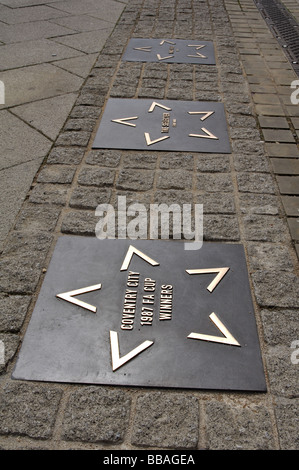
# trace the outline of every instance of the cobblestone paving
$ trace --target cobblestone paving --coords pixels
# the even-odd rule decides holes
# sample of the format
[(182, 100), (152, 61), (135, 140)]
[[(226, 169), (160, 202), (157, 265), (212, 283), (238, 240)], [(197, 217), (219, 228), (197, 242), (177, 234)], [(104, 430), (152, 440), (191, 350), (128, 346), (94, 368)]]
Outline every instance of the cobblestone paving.
[[(298, 239), (296, 195), (290, 189), (298, 178), (297, 158), (298, 108), (290, 103), (290, 82), (297, 78), (251, 0), (162, 0), (130, 0), (83, 86), (69, 117), (34, 182), (13, 229), (8, 236), (0, 260), (0, 285), (1, 293), (0, 338), (6, 345), (5, 364), (1, 366), (0, 387), (0, 448), (8, 449), (298, 449), (298, 364), (291, 360), (293, 342), (298, 340), (298, 261), (294, 244)], [(265, 394), (211, 392), (32, 383), (11, 380), (10, 375), (56, 241), (61, 234), (95, 236), (95, 208), (100, 202), (116, 203), (118, 195), (127, 195), (127, 202), (204, 203), (204, 240), (244, 243), (268, 388)], [(107, 97), (222, 101), (226, 109), (233, 154), (167, 153), (90, 149)], [(165, 37), (213, 40), (216, 53), (216, 66), (200, 66), (185, 64), (127, 63), (119, 60), (130, 37)]]

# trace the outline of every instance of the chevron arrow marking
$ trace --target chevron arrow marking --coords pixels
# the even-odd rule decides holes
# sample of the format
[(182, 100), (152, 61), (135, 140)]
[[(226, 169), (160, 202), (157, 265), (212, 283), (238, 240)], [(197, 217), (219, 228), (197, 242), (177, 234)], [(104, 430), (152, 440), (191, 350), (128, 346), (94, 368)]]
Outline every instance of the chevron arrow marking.
[(154, 266), (156, 266), (160, 264), (145, 254), (143, 253), (132, 245), (130, 245), (122, 265), (120, 271), (124, 271), (128, 269), (130, 263), (133, 255), (135, 254), (137, 255), (145, 261)]
[(222, 268), (217, 268), (197, 269), (192, 269), (186, 270), (187, 273), (191, 275), (196, 274), (200, 274), (217, 273), (217, 274), (213, 280), (206, 289), (210, 291), (208, 292), (212, 292), (222, 279), (228, 271), (231, 268), (227, 267), (220, 267)]
[(167, 106), (161, 104), (157, 102), (155, 102), (153, 101), (148, 111), (148, 112), (152, 112), (155, 108), (156, 106), (160, 107), (169, 111), (172, 109), (168, 107), (165, 107)]
[(166, 40), (162, 40), (160, 43), (160, 45), (164, 45), (162, 44), (166, 43), (174, 45), (177, 43), (170, 41)]
[(163, 57), (162, 58), (160, 54), (157, 54), (157, 56), (159, 60), (163, 60), (167, 59), (172, 58), (175, 56), (173, 55)]
[(218, 140), (218, 137), (213, 134), (205, 128), (201, 128), (202, 131), (205, 132), (206, 135), (200, 134), (189, 134), (190, 137), (205, 138), (214, 139)]
[(110, 344), (111, 348), (112, 366), (112, 370), (115, 371), (129, 361), (149, 347), (155, 342), (147, 340), (138, 346), (125, 355), (120, 358), (119, 347), (118, 333), (110, 330)]
[(137, 50), (139, 50), (145, 52), (150, 52), (152, 48), (151, 46), (145, 46), (143, 47), (136, 47), (132, 49)]
[(57, 297), (74, 304), (88, 310), (94, 312), (92, 313), (96, 313), (97, 309), (96, 307), (87, 303), (82, 301), (75, 298), (73, 297), (81, 294), (90, 292), (101, 289), (101, 284), (97, 284), (95, 285), (86, 287), (71, 291), (65, 292), (66, 293), (57, 294), (56, 297)]
[(218, 328), (224, 336), (225, 337), (222, 337), (207, 335), (193, 332), (188, 335), (188, 338), (193, 339), (215, 342), (219, 343), (232, 345), (235, 346), (240, 346), (240, 344), (233, 336), (229, 331), (219, 319), (215, 313), (214, 312), (208, 316), (211, 320)]
[(162, 137), (154, 140), (151, 140), (149, 133), (144, 133), (147, 145), (149, 146), (153, 144), (157, 143), (166, 139), (170, 137), (169, 135), (167, 136)]
[(110, 120), (113, 122), (114, 122), (125, 125), (129, 126), (136, 127), (136, 124), (130, 123), (131, 122), (126, 122), (126, 121), (138, 119), (138, 116), (133, 116), (135, 117), (130, 117), (118, 119)]
[(201, 121), (203, 121), (209, 117), (213, 114), (214, 114), (215, 111), (191, 111), (187, 113), (191, 115), (203, 114), (204, 116), (200, 117)]

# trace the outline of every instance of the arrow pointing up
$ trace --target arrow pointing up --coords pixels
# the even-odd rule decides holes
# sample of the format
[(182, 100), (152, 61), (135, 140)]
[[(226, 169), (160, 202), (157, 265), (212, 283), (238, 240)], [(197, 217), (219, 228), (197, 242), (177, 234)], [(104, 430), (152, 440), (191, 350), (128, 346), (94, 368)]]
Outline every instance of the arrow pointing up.
[(169, 111), (172, 109), (167, 107), (166, 106), (161, 104), (157, 102), (155, 102), (153, 101), (148, 111), (148, 112), (152, 112), (155, 108), (156, 106), (160, 107)]
[(130, 245), (122, 265), (120, 271), (124, 271), (127, 270), (130, 263), (133, 255), (135, 254), (137, 255), (145, 261), (154, 266), (156, 266), (160, 264), (136, 248), (132, 245)]
[(228, 267), (224, 267), (220, 268), (216, 268), (198, 269), (194, 269), (186, 270), (187, 273), (191, 275), (194, 274), (203, 274), (214, 273), (218, 273), (217, 275), (207, 288), (210, 292), (212, 292), (222, 279), (230, 268)]

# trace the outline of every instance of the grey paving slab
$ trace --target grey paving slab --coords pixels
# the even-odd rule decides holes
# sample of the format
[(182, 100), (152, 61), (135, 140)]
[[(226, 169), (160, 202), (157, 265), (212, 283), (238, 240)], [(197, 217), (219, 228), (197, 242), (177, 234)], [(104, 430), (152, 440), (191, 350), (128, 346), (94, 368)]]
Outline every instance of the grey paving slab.
[(55, 2), (55, 8), (72, 14), (84, 14), (88, 13), (96, 17), (103, 19), (107, 21), (115, 22), (118, 18), (125, 6), (125, 3), (121, 3), (117, 1), (111, 0), (86, 0), (83, 2), (80, 0), (64, 0), (62, 1)]
[(289, 218), (287, 219), (291, 234), (293, 240), (297, 241), (298, 243), (299, 239), (299, 219), (298, 217), (296, 218)]
[(277, 176), (278, 183), (280, 190), (281, 194), (294, 194), (299, 195), (299, 176)]
[(34, 41), (25, 41), (24, 43), (12, 44), (2, 46), (0, 52), (1, 66), (1, 70), (5, 70), (20, 67), (48, 62), (59, 59), (63, 59), (78, 56), (83, 53), (48, 39), (39, 39)]
[(7, 6), (11, 8), (17, 8), (22, 7), (39, 5), (55, 3), (58, 0), (2, 0), (1, 3), (2, 4)]
[(5, 104), (1, 107), (7, 107), (14, 106), (64, 94), (77, 91), (79, 90), (83, 82), (82, 78), (76, 76), (51, 64), (40, 64), (35, 66), (23, 67), (19, 69), (11, 70), (0, 73), (0, 78), (5, 84)]
[(72, 29), (80, 32), (107, 29), (108, 24), (113, 29), (113, 24), (110, 25), (104, 20), (90, 16), (91, 15), (85, 14), (87, 15), (81, 15), (69, 16), (55, 19), (50, 22)]
[(48, 21), (35, 21), (33, 25), (32, 22), (11, 25), (7, 25), (3, 23), (0, 23), (0, 41), (6, 44), (14, 43), (44, 38), (49, 38), (66, 34), (69, 34), (73, 31), (68, 28), (66, 28), (57, 24), (51, 23)]
[(299, 159), (276, 158), (271, 158), (271, 162), (275, 173), (278, 174), (298, 175), (299, 173)]
[(74, 93), (70, 93), (56, 97), (38, 101), (12, 108), (12, 112), (17, 115), (32, 126), (39, 130), (48, 137), (53, 140), (57, 137), (73, 106), (78, 95)]
[(21, 163), (44, 157), (51, 148), (52, 142), (18, 118), (6, 110), (0, 112), (0, 169), (8, 168)]
[(299, 215), (299, 197), (295, 196), (282, 196), (282, 202), (287, 215), (287, 216), (291, 216), (298, 217)]
[(53, 63), (54, 65), (79, 76), (83, 78), (87, 76), (91, 69), (97, 57), (97, 54), (88, 54), (79, 57), (68, 59), (61, 60)]
[(289, 125), (285, 117), (273, 117), (259, 116), (258, 121), (259, 119), (260, 126), (263, 128), (269, 128), (274, 129), (276, 128), (281, 129), (289, 129)]
[(4, 241), (10, 230), (28, 192), (35, 176), (44, 158), (40, 157), (35, 159), (10, 168), (5, 169), (0, 171), (0, 198), (1, 202), (0, 207), (0, 216), (1, 220), (0, 229), (0, 249), (2, 249)]
[(8, 24), (17, 24), (41, 20), (46, 20), (59, 17), (66, 16), (69, 14), (61, 10), (56, 9), (46, 5), (42, 5), (32, 6), (21, 8), (15, 9), (9, 8), (1, 4), (0, 7), (1, 21)]
[(288, 142), (290, 143), (295, 142), (294, 136), (290, 130), (270, 129), (263, 129), (263, 133), (265, 141), (270, 142)]
[(87, 53), (91, 53), (100, 52), (106, 41), (108, 36), (111, 32), (112, 28), (101, 29), (96, 31), (90, 31), (74, 34), (52, 39), (57, 43), (69, 46), (79, 51)]

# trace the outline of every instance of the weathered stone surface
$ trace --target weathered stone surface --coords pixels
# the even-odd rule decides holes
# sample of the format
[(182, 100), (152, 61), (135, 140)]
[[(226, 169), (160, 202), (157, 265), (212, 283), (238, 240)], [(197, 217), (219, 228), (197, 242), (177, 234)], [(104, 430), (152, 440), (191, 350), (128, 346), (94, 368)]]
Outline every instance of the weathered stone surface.
[(265, 271), (261, 271), (252, 273), (252, 279), (254, 284), (254, 288), (257, 300), (260, 306), (265, 307), (280, 307), (295, 308), (299, 307), (299, 300), (298, 296), (299, 286), (299, 278), (291, 272), (280, 271), (279, 268), (277, 270)]
[(268, 194), (243, 193), (239, 193), (239, 199), (240, 211), (244, 214), (249, 214), (278, 215), (280, 212), (280, 208), (279, 201), (276, 195)]
[(239, 191), (243, 192), (266, 193), (275, 194), (275, 187), (273, 179), (271, 175), (266, 173), (251, 173), (247, 172), (245, 173), (239, 173), (237, 176), (238, 185)]
[(142, 169), (154, 169), (156, 165), (157, 157), (156, 155), (151, 154), (144, 152), (145, 153), (141, 152), (139, 153), (125, 154), (123, 158), (123, 166), (125, 169), (129, 168)]
[(289, 234), (288, 230), (284, 221), (278, 217), (273, 216), (253, 215), (244, 216), (243, 220), (245, 236), (248, 241), (258, 241), (279, 242), (283, 242), (289, 239)]
[(277, 424), (279, 432), (280, 444), (282, 450), (299, 450), (298, 422), (299, 418), (298, 413), (299, 406), (298, 399), (289, 400), (281, 399), (277, 402), (276, 413)]
[(153, 186), (154, 175), (153, 175), (152, 171), (148, 170), (122, 170), (119, 174), (116, 186), (117, 189), (130, 190), (142, 191), (146, 191), (152, 188)]
[(94, 188), (76, 187), (72, 195), (69, 205), (73, 208), (84, 209), (95, 209), (99, 203), (100, 204), (109, 203), (111, 195), (111, 190), (108, 189)]
[(76, 169), (70, 166), (54, 165), (47, 165), (42, 169), (37, 178), (37, 182), (44, 183), (71, 183), (73, 179)]
[(212, 450), (268, 450), (275, 449), (275, 444), (272, 432), (271, 418), (268, 409), (263, 405), (252, 403), (245, 398), (238, 401), (232, 401), (228, 400), (222, 401), (208, 401), (205, 405), (205, 409), (207, 432), (208, 448)]
[[(57, 146), (76, 146), (83, 147), (87, 146), (90, 137), (90, 133), (86, 131), (65, 131), (59, 136), (56, 142)], [(83, 105), (87, 103), (82, 103)]]
[(201, 191), (214, 192), (232, 192), (233, 190), (231, 175), (224, 173), (205, 173), (197, 175), (197, 189)]
[(32, 190), (29, 197), (29, 202), (36, 204), (52, 204), (62, 206), (66, 203), (67, 194), (69, 187), (64, 184), (58, 185), (60, 184), (49, 184), (37, 183)]
[(90, 387), (83, 386), (72, 392), (69, 398), (64, 416), (63, 427), (63, 439), (70, 441), (97, 442), (114, 443), (123, 441), (128, 424), (131, 401), (128, 395), (124, 392), (120, 390), (112, 390), (94, 386)]
[(222, 173), (230, 171), (230, 164), (229, 157), (222, 155), (220, 156), (216, 154), (205, 154), (201, 155), (198, 155), (196, 159), (197, 161), (197, 170), (200, 172), (207, 172), (214, 173), (212, 172)]
[(234, 154), (234, 166), (237, 172), (268, 172), (270, 171), (268, 159), (262, 155), (248, 154), (250, 155), (242, 154)]
[(91, 150), (88, 154), (87, 158), (86, 159), (86, 163), (94, 165), (98, 165), (106, 167), (117, 167), (119, 164), (121, 156), (121, 152), (120, 151), (110, 150)]
[(0, 333), (0, 340), (1, 342), (4, 346), (4, 361), (3, 363), (1, 359), (0, 366), (0, 374), (4, 373), (8, 364), (14, 356), (16, 352), (19, 345), (20, 339), (18, 335), (17, 334), (5, 333)]
[(56, 206), (37, 206), (33, 204), (27, 204), (23, 209), (15, 225), (15, 230), (36, 233), (42, 231), (52, 232), (54, 230), (60, 214), (60, 208)]
[(215, 214), (217, 215), (205, 214), (203, 222), (203, 234), (204, 240), (210, 241), (215, 240), (225, 241), (226, 240), (236, 241), (240, 239), (238, 221), (236, 217), (229, 215)]
[(162, 189), (176, 189), (180, 190), (187, 189), (191, 189), (192, 185), (192, 175), (189, 171), (185, 170), (179, 169), (175, 170), (160, 171), (158, 175), (157, 188)]
[(277, 308), (272, 310), (268, 309), (263, 309), (261, 312), (261, 316), (263, 324), (264, 338), (265, 342), (270, 346), (285, 345), (291, 346), (289, 343), (291, 338), (299, 338), (299, 330), (297, 318), (298, 312), (295, 310), (281, 309), (283, 310)]
[(8, 383), (0, 393), (1, 398), (0, 403), (0, 434), (10, 435), (9, 434), (26, 436), (31, 438), (44, 439), (49, 439), (52, 435), (56, 415), (62, 393), (59, 389), (49, 386), (38, 386), (31, 384), (29, 385), (21, 383)]
[(247, 245), (247, 250), (249, 257), (249, 263), (252, 270), (265, 270), (270, 271), (275, 267), (281, 270), (288, 271), (293, 269), (293, 263), (291, 255), (291, 250), (287, 247), (281, 244), (267, 243), (249, 242)]
[(206, 214), (210, 213), (219, 214), (233, 214), (236, 212), (234, 199), (233, 195), (227, 192), (220, 192), (222, 193), (216, 192), (205, 192), (202, 194), (200, 194), (195, 197), (195, 203), (199, 204), (203, 204), (203, 213)]
[(78, 182), (80, 185), (93, 186), (98, 186), (100, 187), (112, 185), (114, 181), (115, 176), (115, 172), (112, 170), (105, 169), (98, 167), (84, 167), (81, 171), (78, 178)]
[(7, 296), (1, 295), (0, 300), (0, 332), (18, 332), (22, 326), (25, 317), (31, 300), (31, 296), (23, 296), (17, 295)]
[(76, 147), (63, 147), (56, 146), (50, 153), (46, 163), (51, 164), (57, 164), (76, 165), (80, 163), (84, 155), (84, 149)]
[[(288, 398), (298, 398), (298, 363), (292, 363), (292, 354), (294, 350), (290, 347), (292, 343), (275, 346), (268, 348), (265, 357), (269, 380), (271, 393), (277, 396)], [(293, 336), (294, 340), (297, 340), (298, 336)]]
[(79, 211), (72, 211), (66, 214), (62, 222), (61, 233), (67, 233), (77, 235), (95, 236), (95, 231), (96, 223), (98, 222), (98, 218), (96, 217), (94, 212), (87, 211), (83, 211), (77, 210)]
[(37, 285), (43, 265), (43, 262), (38, 261), (35, 259), (14, 259), (5, 258), (0, 261), (0, 290), (3, 292), (17, 294), (22, 294), (33, 293)]
[(189, 449), (196, 448), (199, 436), (198, 405), (197, 398), (182, 394), (163, 394), (159, 392), (143, 394), (137, 398), (136, 412), (132, 437), (132, 443), (138, 446), (151, 447), (160, 447), (174, 449)]

